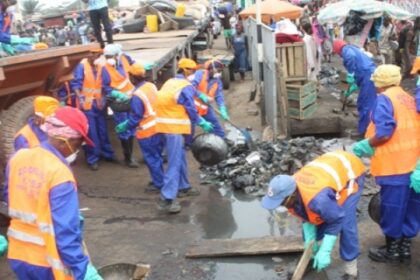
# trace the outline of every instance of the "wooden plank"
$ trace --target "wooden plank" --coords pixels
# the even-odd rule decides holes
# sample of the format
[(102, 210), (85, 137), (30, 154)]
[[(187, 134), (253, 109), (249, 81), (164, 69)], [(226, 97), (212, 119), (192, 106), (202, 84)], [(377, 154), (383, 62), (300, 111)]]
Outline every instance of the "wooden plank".
[(202, 240), (198, 244), (190, 246), (186, 253), (186, 258), (224, 257), (233, 256), (258, 255), (275, 254), (281, 253), (303, 252), (303, 242), (301, 236), (284, 236), (280, 237), (266, 236), (265, 237), (255, 238), (229, 239), (214, 239)]
[(307, 267), (311, 259), (313, 250), (314, 242), (316, 241), (312, 241), (304, 251), (295, 270), (291, 280), (301, 280), (303, 277)]
[(304, 71), (306, 71), (305, 66), (305, 62), (303, 59), (303, 52), (304, 48), (302, 47), (295, 47), (294, 50), (294, 58), (295, 70), (295, 74), (298, 76), (302, 76), (304, 75)]
[(164, 38), (168, 38), (187, 37), (194, 36), (198, 33), (196, 30), (184, 29), (182, 30), (174, 30), (161, 32), (149, 33), (131, 33), (121, 34), (117, 34), (113, 35), (114, 41), (123, 41), (141, 39), (149, 39)]
[(282, 70), (283, 72), (283, 78), (286, 80), (289, 76), (289, 74), (287, 66), (287, 53), (286, 48), (281, 48), (281, 62), (280, 60)]
[(157, 38), (153, 39), (144, 39), (128, 41), (121, 42), (124, 51), (136, 50), (143, 49), (150, 49), (161, 48), (167, 46), (177, 48), (185, 44), (185, 39), (181, 38)]
[(289, 75), (292, 76), (296, 76), (295, 70), (294, 57), (294, 47), (288, 47), (287, 50), (287, 63), (289, 71)]

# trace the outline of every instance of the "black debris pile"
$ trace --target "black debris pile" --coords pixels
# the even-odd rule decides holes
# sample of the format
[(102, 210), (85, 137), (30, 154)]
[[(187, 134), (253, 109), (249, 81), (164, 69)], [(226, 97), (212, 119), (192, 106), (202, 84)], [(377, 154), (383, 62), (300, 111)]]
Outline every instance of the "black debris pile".
[(239, 149), (235, 146), (231, 147), (230, 152), (227, 159), (212, 167), (202, 167), (200, 178), (202, 184), (207, 184), (225, 186), (229, 186), (234, 188), (256, 196), (264, 195), (265, 191), (270, 179), (274, 176), (280, 174), (293, 174), (307, 163), (323, 153), (323, 140), (312, 137), (301, 137), (288, 140), (278, 140), (273, 143), (269, 142), (255, 142), (255, 150)]
[(332, 85), (336, 85), (340, 83), (340, 75), (338, 69), (330, 65), (324, 64), (322, 66), (321, 64), (321, 69), (319, 73), (319, 81), (321, 85), (328, 85), (326, 84)]

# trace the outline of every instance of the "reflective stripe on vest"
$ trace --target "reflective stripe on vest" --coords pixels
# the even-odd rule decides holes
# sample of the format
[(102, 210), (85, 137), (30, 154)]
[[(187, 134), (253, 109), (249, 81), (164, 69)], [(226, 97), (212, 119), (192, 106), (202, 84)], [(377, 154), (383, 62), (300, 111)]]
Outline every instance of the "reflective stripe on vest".
[(344, 188), (343, 187), (341, 183), (340, 178), (338, 174), (334, 169), (334, 168), (327, 164), (322, 163), (318, 162), (311, 162), (306, 166), (312, 166), (317, 167), (322, 169), (330, 175), (332, 176), (336, 183), (338, 187), (338, 191), (340, 191)]
[(354, 188), (354, 185), (356, 177), (355, 172), (352, 167), (351, 163), (346, 157), (341, 154), (337, 153), (330, 152), (325, 154), (331, 156), (338, 158), (346, 169), (347, 169), (347, 175), (349, 179), (347, 190), (348, 195), (349, 195), (353, 192)]
[(128, 94), (126, 95), (131, 96), (133, 93), (134, 87), (131, 83), (129, 79), (129, 69), (130, 65), (128, 60), (123, 54), (121, 57), (120, 63), (122, 64), (124, 71), (124, 75), (119, 72), (116, 68), (117, 67), (112, 66), (107, 63), (105, 67), (107, 69), (111, 79), (111, 87), (118, 90), (123, 93)]
[(64, 266), (64, 265), (61, 261), (50, 256), (48, 256), (46, 257), (47, 261), (53, 269), (61, 271), (68, 276), (73, 276), (73, 274), (71, 270)]
[(136, 134), (136, 139), (144, 139), (152, 136), (156, 134), (156, 113), (155, 109), (157, 98), (157, 89), (152, 83), (146, 82), (135, 91), (134, 95), (138, 97), (142, 102), (145, 110), (144, 111), (143, 117), (140, 121), (137, 127)]
[(157, 121), (156, 123), (156, 120), (152, 121), (151, 121), (145, 124), (141, 125), (142, 126), (137, 129), (144, 130), (148, 129), (156, 125)]
[(32, 213), (26, 213), (15, 209), (9, 208), (9, 215), (11, 218), (15, 218), (25, 223), (31, 224), (35, 224), (36, 223), (37, 215)]
[(85, 99), (83, 103), (83, 110), (87, 111), (92, 109), (92, 104), (95, 100), (97, 105), (98, 110), (102, 108), (102, 68), (97, 66), (96, 71), (96, 78), (92, 67), (87, 59), (82, 59), (81, 63), (84, 69), (84, 78), (83, 85), (81, 93)]
[(178, 119), (160, 118), (156, 118), (156, 122), (160, 123), (169, 124), (175, 124), (186, 125), (190, 125), (191, 123), (191, 121), (189, 120)]
[(7, 234), (8, 236), (20, 241), (31, 243), (36, 245), (43, 246), (45, 245), (45, 242), (43, 238), (22, 232), (9, 227)]
[(44, 233), (49, 234), (53, 236), (55, 236), (55, 233), (53, 225), (50, 225), (46, 223), (39, 223), (38, 226), (41, 232)]

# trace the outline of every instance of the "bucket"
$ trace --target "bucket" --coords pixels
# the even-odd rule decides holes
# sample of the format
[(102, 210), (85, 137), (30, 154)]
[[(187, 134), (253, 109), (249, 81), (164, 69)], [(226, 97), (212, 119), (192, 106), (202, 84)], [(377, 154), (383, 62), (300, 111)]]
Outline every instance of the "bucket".
[(184, 17), (186, 9), (185, 5), (181, 3), (182, 4), (178, 4), (176, 8), (175, 16), (178, 17)]
[(228, 154), (228, 146), (224, 139), (214, 134), (201, 134), (194, 138), (192, 145), (192, 152), (195, 159), (199, 162), (204, 165), (210, 166), (218, 164), (226, 158)]
[(146, 20), (147, 27), (149, 31), (150, 32), (158, 32), (158, 16), (156, 15), (147, 15)]
[(368, 207), (368, 211), (369, 215), (373, 221), (379, 224), (381, 216), (380, 206), (381, 202), (380, 198), (380, 194), (379, 192), (373, 196), (372, 197), (369, 203)]

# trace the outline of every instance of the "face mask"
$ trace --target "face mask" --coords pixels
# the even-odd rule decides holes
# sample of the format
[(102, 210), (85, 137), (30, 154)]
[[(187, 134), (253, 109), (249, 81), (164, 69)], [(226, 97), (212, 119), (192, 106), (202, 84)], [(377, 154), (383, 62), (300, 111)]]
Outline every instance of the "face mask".
[(213, 78), (221, 78), (222, 76), (222, 74), (218, 72), (219, 73), (215, 73), (213, 76)]
[(111, 66), (115, 66), (116, 64), (116, 60), (113, 58), (109, 58), (111, 59), (107, 59), (107, 63), (111, 65)]
[(80, 151), (77, 151), (67, 157), (65, 159), (68, 164), (69, 164), (73, 163), (76, 159), (79, 152)]

